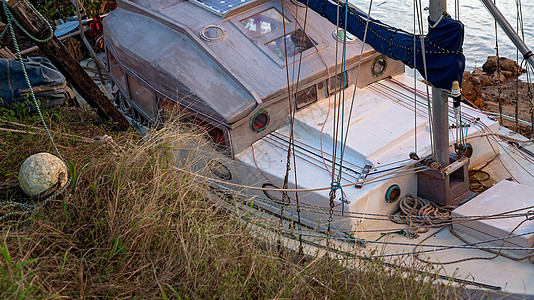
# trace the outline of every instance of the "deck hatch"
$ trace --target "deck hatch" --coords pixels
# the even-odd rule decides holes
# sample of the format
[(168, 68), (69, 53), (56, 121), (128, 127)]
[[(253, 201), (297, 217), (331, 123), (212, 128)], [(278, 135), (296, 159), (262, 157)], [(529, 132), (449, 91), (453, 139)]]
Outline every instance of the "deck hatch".
[(292, 23), (287, 18), (283, 17), (281, 13), (277, 9), (273, 8), (268, 9), (246, 18), (240, 21), (247, 31), (256, 36), (262, 35), (282, 29), (283, 31), (283, 23), (287, 24)]
[(291, 58), (318, 44), (310, 38), (302, 29), (297, 29), (297, 30), (285, 35), (285, 43), (284, 41), (284, 37), (282, 36), (272, 41), (265, 44), (267, 48), (283, 61), (287, 58)]

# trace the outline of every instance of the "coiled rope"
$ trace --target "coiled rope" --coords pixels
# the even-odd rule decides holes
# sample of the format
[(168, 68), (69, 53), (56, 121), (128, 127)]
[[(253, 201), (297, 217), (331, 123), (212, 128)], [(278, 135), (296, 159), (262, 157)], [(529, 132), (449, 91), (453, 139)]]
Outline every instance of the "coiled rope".
[(401, 217), (394, 215), (390, 216), (391, 221), (398, 224), (408, 224), (409, 226), (405, 234), (412, 239), (417, 238), (419, 234), (428, 232), (430, 227), (441, 227), (443, 223), (449, 223), (452, 221), (451, 212), (456, 206), (439, 206), (433, 202), (419, 197), (415, 197), (411, 195), (407, 195), (399, 200), (399, 206)]

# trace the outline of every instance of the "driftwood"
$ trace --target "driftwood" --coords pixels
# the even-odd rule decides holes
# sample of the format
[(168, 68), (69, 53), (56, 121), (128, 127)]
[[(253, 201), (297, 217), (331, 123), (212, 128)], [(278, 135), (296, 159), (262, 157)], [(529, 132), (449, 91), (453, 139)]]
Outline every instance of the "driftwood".
[[(73, 58), (63, 44), (55, 37), (45, 42), (36, 42), (37, 46), (45, 55), (61, 72), (87, 102), (91, 106), (96, 109), (99, 116), (110, 119), (116, 122), (119, 129), (125, 130), (129, 127), (129, 123), (119, 111), (83, 69), (75, 58)], [(32, 35), (38, 39), (46, 39), (50, 34), (49, 28), (40, 17), (25, 0), (12, 0), (7, 2), (11, 9), (12, 13), (21, 25)]]

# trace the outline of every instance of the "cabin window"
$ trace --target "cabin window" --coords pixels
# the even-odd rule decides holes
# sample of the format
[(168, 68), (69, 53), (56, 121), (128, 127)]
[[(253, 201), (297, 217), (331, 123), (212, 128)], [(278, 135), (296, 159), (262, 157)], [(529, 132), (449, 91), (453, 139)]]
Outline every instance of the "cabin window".
[(372, 72), (375, 78), (376, 77), (380, 77), (385, 71), (387, 67), (387, 61), (386, 57), (381, 55), (382, 56), (377, 57), (373, 63), (372, 67)]
[(112, 75), (121, 87), (125, 90), (126, 90), (126, 79), (125, 75), (118, 62), (110, 51), (107, 52), (107, 53), (109, 60), (109, 70)]
[(316, 43), (308, 37), (306, 33), (300, 29), (293, 32), (288, 34), (284, 37), (277, 38), (277, 39), (272, 41), (265, 44), (269, 50), (282, 60), (284, 61), (288, 58), (291, 58), (295, 56), (316, 45)]
[[(343, 73), (341, 73), (331, 77), (328, 81), (328, 90), (329, 94), (332, 94), (339, 91), (343, 88), (347, 88), (348, 86), (348, 79), (347, 72)], [(345, 78), (343, 78), (343, 74), (345, 74)]]
[(146, 87), (138, 80), (132, 76), (128, 75), (127, 78), (130, 91), (130, 97), (135, 104), (146, 114), (152, 119), (155, 119), (154, 102), (153, 92)]
[(220, 41), (226, 38), (226, 32), (224, 28), (220, 26), (216, 25), (208, 25), (203, 28), (200, 33), (200, 37), (206, 41), (213, 42)]
[(299, 109), (307, 105), (316, 101), (317, 101), (317, 90), (315, 85), (314, 85), (310, 87), (302, 90), (296, 93), (295, 97), (296, 99), (296, 105), (297, 109)]
[(255, 133), (259, 133), (263, 131), (269, 124), (270, 120), (270, 116), (268, 112), (262, 109), (255, 113), (251, 119), (250, 120), (249, 124), (251, 128)]
[(191, 124), (204, 131), (211, 138), (215, 145), (218, 150), (223, 151), (230, 146), (228, 138), (228, 130), (224, 127), (218, 127), (211, 124), (205, 121), (200, 120), (196, 115), (187, 115), (180, 119), (186, 124)]
[(278, 30), (283, 30), (283, 23), (288, 24), (291, 22), (274, 8), (270, 8), (240, 21), (246, 30), (257, 36), (269, 33)]

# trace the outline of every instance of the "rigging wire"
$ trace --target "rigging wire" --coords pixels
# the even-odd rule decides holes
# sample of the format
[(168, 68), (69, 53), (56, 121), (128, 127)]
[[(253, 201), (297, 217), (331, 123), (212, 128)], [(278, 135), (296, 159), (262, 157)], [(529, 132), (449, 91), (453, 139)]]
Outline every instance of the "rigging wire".
[[(423, 13), (422, 12), (422, 7), (421, 0), (415, 0), (418, 4), (416, 9), (419, 28), (420, 39), (422, 55), (423, 64), (424, 68), (425, 78), (428, 78), (427, 69), (426, 54), (426, 50), (424, 40), (424, 33), (422, 17)], [(430, 140), (433, 160), (437, 161), (437, 152), (435, 146), (433, 131), (433, 119), (431, 109), (430, 97), (429, 86), (428, 80), (425, 81), (426, 91), (428, 103), (429, 125), (430, 135)]]

